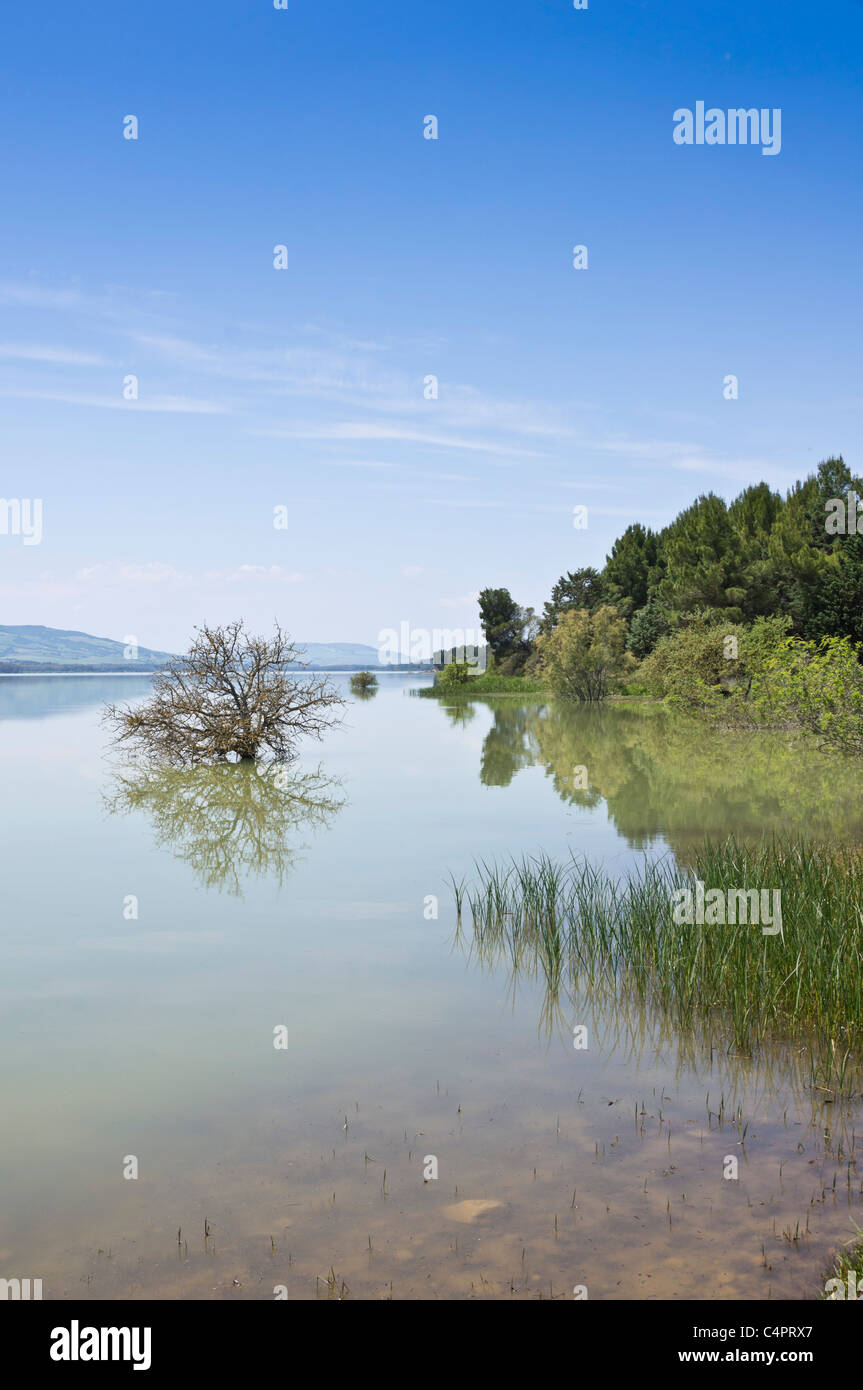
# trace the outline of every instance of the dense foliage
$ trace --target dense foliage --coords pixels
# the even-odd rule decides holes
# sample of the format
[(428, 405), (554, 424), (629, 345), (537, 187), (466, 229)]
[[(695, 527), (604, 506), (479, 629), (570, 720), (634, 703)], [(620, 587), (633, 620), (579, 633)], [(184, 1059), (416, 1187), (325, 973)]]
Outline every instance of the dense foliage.
[(494, 666), (504, 675), (518, 674), (524, 667), (531, 654), (537, 629), (537, 622), (532, 609), (524, 609), (519, 606), (506, 588), (488, 589), (482, 590), (479, 596), (480, 619)]
[(597, 685), (589, 677), (597, 615), (613, 615), (614, 649), (622, 645), (638, 668), (632, 687), (687, 708), (716, 711), (739, 723), (769, 722), (807, 729), (835, 747), (863, 751), (863, 666), (863, 527), (856, 533), (856, 519), (863, 510), (863, 483), (838, 456), (827, 460), (783, 497), (763, 482), (750, 485), (729, 503), (712, 492), (700, 496), (659, 533), (634, 522), (614, 544), (602, 570), (586, 567), (564, 573), (554, 586), (538, 622), (503, 589), (486, 589), (481, 596), (481, 615), (495, 669), (508, 674), (524, 670), (547, 679), (550, 688), (578, 699), (603, 698), (630, 673), (621, 659), (602, 663), (605, 673)]

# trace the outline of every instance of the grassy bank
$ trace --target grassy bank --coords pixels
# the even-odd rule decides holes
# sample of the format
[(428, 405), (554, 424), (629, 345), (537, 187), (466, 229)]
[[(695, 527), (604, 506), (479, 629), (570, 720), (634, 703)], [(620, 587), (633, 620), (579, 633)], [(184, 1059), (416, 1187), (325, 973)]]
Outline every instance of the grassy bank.
[(443, 698), (488, 695), (515, 695), (520, 694), (549, 696), (550, 692), (546, 681), (522, 676), (506, 676), (491, 671), (479, 676), (471, 677), (464, 683), (456, 685), (442, 685), (438, 683), (429, 687), (424, 687), (415, 693), (425, 698)]
[[(751, 1051), (768, 1038), (812, 1044), (813, 1085), (844, 1088), (849, 1061), (859, 1065), (863, 1031), (863, 881), (859, 851), (775, 843), (750, 848), (731, 840), (695, 853), (691, 868), (683, 869), (669, 858), (657, 864), (646, 859), (638, 872), (620, 881), (578, 859), (560, 864), (544, 856), (503, 866), (478, 866), (475, 884), (454, 884), (459, 921), (469, 912), (477, 946), (498, 951), (515, 968), (541, 969), (551, 989), (605, 987), (661, 1010), (680, 1029), (708, 1019), (728, 1045)], [(676, 891), (688, 887), (694, 894), (697, 880), (709, 890), (766, 890), (781, 893), (782, 931), (765, 935), (761, 925), (689, 925), (672, 920)]]

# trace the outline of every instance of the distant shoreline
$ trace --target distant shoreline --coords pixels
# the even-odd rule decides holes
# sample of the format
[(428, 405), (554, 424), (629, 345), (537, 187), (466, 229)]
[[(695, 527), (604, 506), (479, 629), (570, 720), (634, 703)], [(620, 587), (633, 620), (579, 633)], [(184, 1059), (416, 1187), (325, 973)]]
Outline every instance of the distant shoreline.
[[(0, 670), (0, 678), (92, 676), (122, 676), (136, 678), (156, 675), (164, 668), (158, 667), (135, 670), (108, 667), (96, 669), (60, 669)], [(298, 673), (304, 672), (322, 674), (343, 674), (371, 670), (377, 675), (395, 674), (406, 675), (433, 675), (433, 667), (382, 666), (378, 667), (363, 666), (333, 667), (303, 666)]]

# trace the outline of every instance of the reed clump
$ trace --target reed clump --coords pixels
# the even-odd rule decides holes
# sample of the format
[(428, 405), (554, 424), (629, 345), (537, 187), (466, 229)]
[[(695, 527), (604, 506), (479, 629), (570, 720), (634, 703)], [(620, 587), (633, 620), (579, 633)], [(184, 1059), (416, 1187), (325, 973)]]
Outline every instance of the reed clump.
[(851, 1299), (858, 1300), (863, 1298), (863, 1230), (855, 1224), (856, 1236), (847, 1242), (837, 1254), (832, 1269), (827, 1272), (822, 1297), (826, 1299)]
[[(662, 1011), (679, 1028), (693, 1027), (708, 1018), (734, 1048), (753, 1051), (768, 1038), (806, 1044), (829, 1062), (824, 1081), (842, 1086), (850, 1057), (858, 1063), (863, 1034), (863, 874), (859, 850), (773, 840), (755, 846), (732, 839), (698, 849), (685, 867), (670, 857), (657, 861), (645, 857), (637, 869), (620, 879), (578, 857), (560, 863), (545, 855), (501, 865), (477, 864), (475, 882), (454, 884), (459, 923), (469, 911), (476, 948), (486, 959), (501, 954), (515, 970), (540, 970), (552, 991), (603, 988)], [(782, 930), (773, 935), (750, 923), (690, 924), (673, 920), (674, 896), (684, 887), (694, 893), (699, 882), (707, 889), (780, 891)]]

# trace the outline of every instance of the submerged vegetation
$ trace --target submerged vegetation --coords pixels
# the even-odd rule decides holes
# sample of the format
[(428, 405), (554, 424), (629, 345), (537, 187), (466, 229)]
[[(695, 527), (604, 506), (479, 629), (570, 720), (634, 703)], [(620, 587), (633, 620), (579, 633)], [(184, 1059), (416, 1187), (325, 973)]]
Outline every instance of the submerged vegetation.
[[(863, 1037), (863, 881), (859, 851), (769, 842), (753, 848), (730, 839), (719, 845), (702, 847), (685, 870), (670, 860), (644, 861), (639, 871), (619, 881), (578, 858), (561, 864), (544, 855), (503, 867), (481, 865), (475, 885), (454, 884), (459, 922), (469, 910), (476, 949), (487, 958), (490, 951), (507, 960), (514, 972), (541, 973), (551, 995), (606, 989), (663, 1013), (680, 1030), (709, 1022), (717, 1045), (750, 1051), (771, 1040), (809, 1046), (819, 1066), (818, 1084), (843, 1089), (848, 1075), (859, 1067)], [(689, 925), (673, 920), (674, 894), (699, 882), (724, 893), (755, 889), (781, 893), (783, 929), (773, 936), (752, 925)]]
[(350, 688), (352, 693), (359, 698), (369, 698), (378, 690), (378, 678), (372, 671), (362, 671), (351, 674), (350, 679)]

